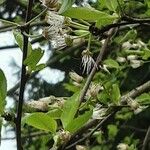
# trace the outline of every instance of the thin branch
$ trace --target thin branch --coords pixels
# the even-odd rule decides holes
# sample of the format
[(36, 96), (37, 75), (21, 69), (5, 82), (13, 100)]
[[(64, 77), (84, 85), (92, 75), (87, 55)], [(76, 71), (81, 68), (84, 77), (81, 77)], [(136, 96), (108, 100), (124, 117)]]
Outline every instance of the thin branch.
[(92, 80), (96, 72), (97, 68), (98, 65), (99, 67), (99, 65), (102, 61), (104, 55), (107, 50), (107, 47), (110, 41), (110, 39), (114, 31), (114, 29), (111, 29), (108, 34), (108, 37), (105, 41), (103, 45), (97, 58), (96, 63), (93, 68), (89, 76), (88, 77), (86, 82), (82, 90), (79, 98), (80, 104), (81, 104), (87, 91)]
[(146, 150), (147, 145), (150, 138), (150, 126), (149, 126), (145, 137), (144, 140), (142, 150)]
[(149, 90), (150, 88), (150, 80), (145, 83), (134, 89), (128, 93), (123, 96), (122, 95), (121, 102), (122, 104), (126, 102), (126, 101), (129, 97), (134, 98), (136, 97), (145, 91)]
[(80, 143), (93, 135), (94, 132), (98, 129), (108, 120), (114, 115), (115, 111), (113, 112), (107, 116), (101, 121), (100, 122), (91, 132), (82, 138), (70, 145), (65, 148), (65, 150), (69, 149), (78, 144), (79, 143)]
[[(25, 85), (28, 77), (26, 73), (26, 67), (23, 63), (27, 56), (28, 44), (28, 36), (27, 38), (24, 34), (23, 36), (23, 52), (22, 65), (21, 80), (20, 91), (19, 95), (19, 99), (17, 109), (16, 124), (16, 133), (17, 149), (19, 150), (23, 150), (21, 136), (21, 125), (22, 111), (23, 103), (24, 95)], [(29, 21), (31, 17), (32, 7), (34, 0), (29, 0), (28, 2), (28, 6), (26, 16), (26, 22), (28, 22)], [(27, 31), (25, 32), (29, 33), (29, 25), (27, 26), (26, 27), (24, 31)]]
[[(34, 132), (36, 133), (32, 132), (34, 133), (30, 133), (30, 135), (23, 135), (22, 138), (25, 138), (34, 137), (48, 135), (50, 133), (46, 132)], [(17, 138), (15, 137), (4, 137), (6, 138), (1, 138), (1, 140), (13, 140)]]
[(119, 128), (124, 129), (129, 129), (134, 131), (141, 132), (145, 133), (146, 131), (146, 129), (141, 129), (133, 126), (127, 125), (123, 125)]

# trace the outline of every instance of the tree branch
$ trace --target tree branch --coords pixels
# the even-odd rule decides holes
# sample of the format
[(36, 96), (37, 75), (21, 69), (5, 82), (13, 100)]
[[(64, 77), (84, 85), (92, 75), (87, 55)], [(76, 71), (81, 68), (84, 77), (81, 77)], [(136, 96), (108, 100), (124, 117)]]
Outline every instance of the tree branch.
[[(19, 99), (17, 109), (16, 123), (16, 133), (17, 149), (19, 150), (23, 150), (22, 146), (21, 133), (21, 126), (22, 110), (23, 104), (24, 94), (25, 86), (28, 76), (26, 73), (26, 67), (23, 63), (27, 56), (28, 46), (28, 37), (24, 35), (23, 36), (23, 51), (22, 64), (21, 81), (20, 88)], [(34, 0), (29, 0), (28, 5), (26, 16), (26, 20), (24, 21), (28, 22), (29, 21), (31, 17), (32, 7)], [(24, 30), (25, 32), (29, 33), (29, 24)]]
[(110, 39), (114, 31), (114, 29), (111, 29), (108, 34), (108, 37), (105, 41), (103, 45), (97, 58), (96, 63), (93, 68), (89, 76), (88, 77), (86, 82), (80, 94), (80, 95), (79, 99), (80, 103), (81, 104), (87, 91), (94, 76), (96, 72), (97, 68), (98, 65), (99, 67), (99, 65), (102, 61), (104, 55), (107, 50), (107, 47), (110, 41)]
[(142, 150), (146, 150), (147, 145), (150, 138), (150, 126), (149, 126), (145, 137), (144, 140)]

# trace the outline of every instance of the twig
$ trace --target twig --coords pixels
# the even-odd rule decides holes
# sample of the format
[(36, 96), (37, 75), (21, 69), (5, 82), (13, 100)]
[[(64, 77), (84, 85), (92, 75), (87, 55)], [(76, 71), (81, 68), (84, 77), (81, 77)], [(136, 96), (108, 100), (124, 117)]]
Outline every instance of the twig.
[(149, 126), (145, 137), (144, 140), (142, 150), (146, 150), (147, 145), (150, 137), (150, 126)]
[[(46, 132), (36, 132), (34, 133), (34, 132), (29, 135), (25, 135), (21, 137), (23, 138), (34, 137), (48, 135), (50, 133)], [(4, 137), (6, 138), (1, 138), (1, 140), (13, 140), (17, 138), (15, 137)]]
[(138, 132), (142, 132), (145, 133), (146, 131), (146, 129), (141, 129), (133, 126), (127, 125), (123, 125), (122, 124), (121, 129), (128, 129), (133, 130)]
[(107, 116), (101, 121), (100, 122), (91, 132), (82, 138), (70, 145), (65, 148), (66, 150), (71, 148), (79, 143), (80, 143), (93, 135), (94, 132), (98, 129), (109, 119), (111, 118), (109, 117), (112, 117), (114, 115), (115, 111), (113, 112)]
[[(21, 123), (22, 111), (23, 103), (24, 95), (25, 85), (27, 80), (26, 67), (23, 63), (27, 56), (28, 44), (28, 36), (27, 38), (24, 34), (23, 36), (23, 52), (22, 65), (21, 80), (20, 91), (19, 95), (19, 99), (17, 109), (16, 123), (16, 133), (17, 149), (19, 150), (23, 150), (22, 146), (21, 133)], [(29, 0), (28, 3), (28, 5), (26, 17), (26, 22), (28, 22), (29, 21), (31, 17), (32, 7), (34, 0)], [(27, 26), (26, 27), (24, 31), (27, 31), (25, 32), (29, 33), (29, 25)]]
[(80, 104), (81, 104), (87, 91), (92, 80), (96, 72), (97, 68), (98, 65), (99, 67), (99, 63), (100, 64), (107, 49), (107, 47), (110, 41), (110, 39), (114, 31), (114, 29), (111, 29), (108, 34), (108, 37), (105, 41), (103, 45), (97, 58), (96, 63), (93, 68), (89, 76), (88, 77), (86, 82), (82, 90), (79, 98)]
[(123, 96), (122, 95), (121, 102), (122, 104), (126, 102), (126, 101), (129, 97), (134, 98), (136, 97), (145, 91), (149, 89), (150, 89), (150, 80), (145, 83), (134, 89), (128, 93)]

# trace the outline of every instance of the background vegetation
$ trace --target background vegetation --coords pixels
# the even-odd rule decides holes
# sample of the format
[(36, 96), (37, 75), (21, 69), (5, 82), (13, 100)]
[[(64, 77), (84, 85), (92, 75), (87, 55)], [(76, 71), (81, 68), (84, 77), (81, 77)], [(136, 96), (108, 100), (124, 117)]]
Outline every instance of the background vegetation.
[[(8, 31), (12, 31), (17, 44), (0, 47), (0, 50), (11, 49), (19, 47), (23, 54), (22, 65), (18, 74), (18, 82), (12, 89), (7, 89), (7, 80), (2, 70), (0, 70), (0, 109), (1, 117), (8, 122), (2, 125), (12, 127), (16, 134), (17, 150), (26, 149), (32, 150), (37, 149), (43, 150), (48, 149), (73, 149), (82, 150), (86, 149), (99, 150), (117, 149), (122, 150), (146, 150), (150, 149), (150, 110), (149, 106), (150, 102), (150, 43), (149, 39), (150, 19), (150, 0), (110, 0), (84, 1), (64, 0), (60, 1), (54, 0), (10, 0), (0, 0), (0, 33)], [(38, 73), (47, 67), (57, 69), (65, 73), (64, 80), (53, 85), (41, 79)], [(39, 61), (43, 56), (46, 46), (52, 52), (46, 64)], [(14, 102), (14, 107), (10, 109), (6, 109), (6, 96), (13, 98)], [(33, 48), (35, 43), (39, 44), (39, 48)], [(55, 76), (54, 73), (47, 76)], [(14, 69), (17, 64), (13, 64)]]

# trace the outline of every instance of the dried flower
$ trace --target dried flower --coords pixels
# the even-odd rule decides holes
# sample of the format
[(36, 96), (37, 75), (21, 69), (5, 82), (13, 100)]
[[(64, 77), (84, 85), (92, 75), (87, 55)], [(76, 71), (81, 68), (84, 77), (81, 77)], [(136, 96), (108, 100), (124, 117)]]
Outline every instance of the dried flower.
[(87, 93), (87, 96), (90, 97), (96, 97), (100, 90), (103, 90), (103, 87), (101, 85), (95, 84), (91, 84), (89, 89)]
[(61, 130), (59, 132), (59, 137), (61, 141), (61, 143), (65, 143), (70, 140), (71, 136), (71, 133), (69, 131)]
[(96, 66), (97, 68), (97, 66), (93, 58), (92, 57), (92, 53), (88, 50), (90, 49), (87, 49), (83, 51), (82, 54), (82, 61), (83, 69), (83, 73), (86, 72), (86, 74), (90, 74), (89, 73), (92, 67)]

